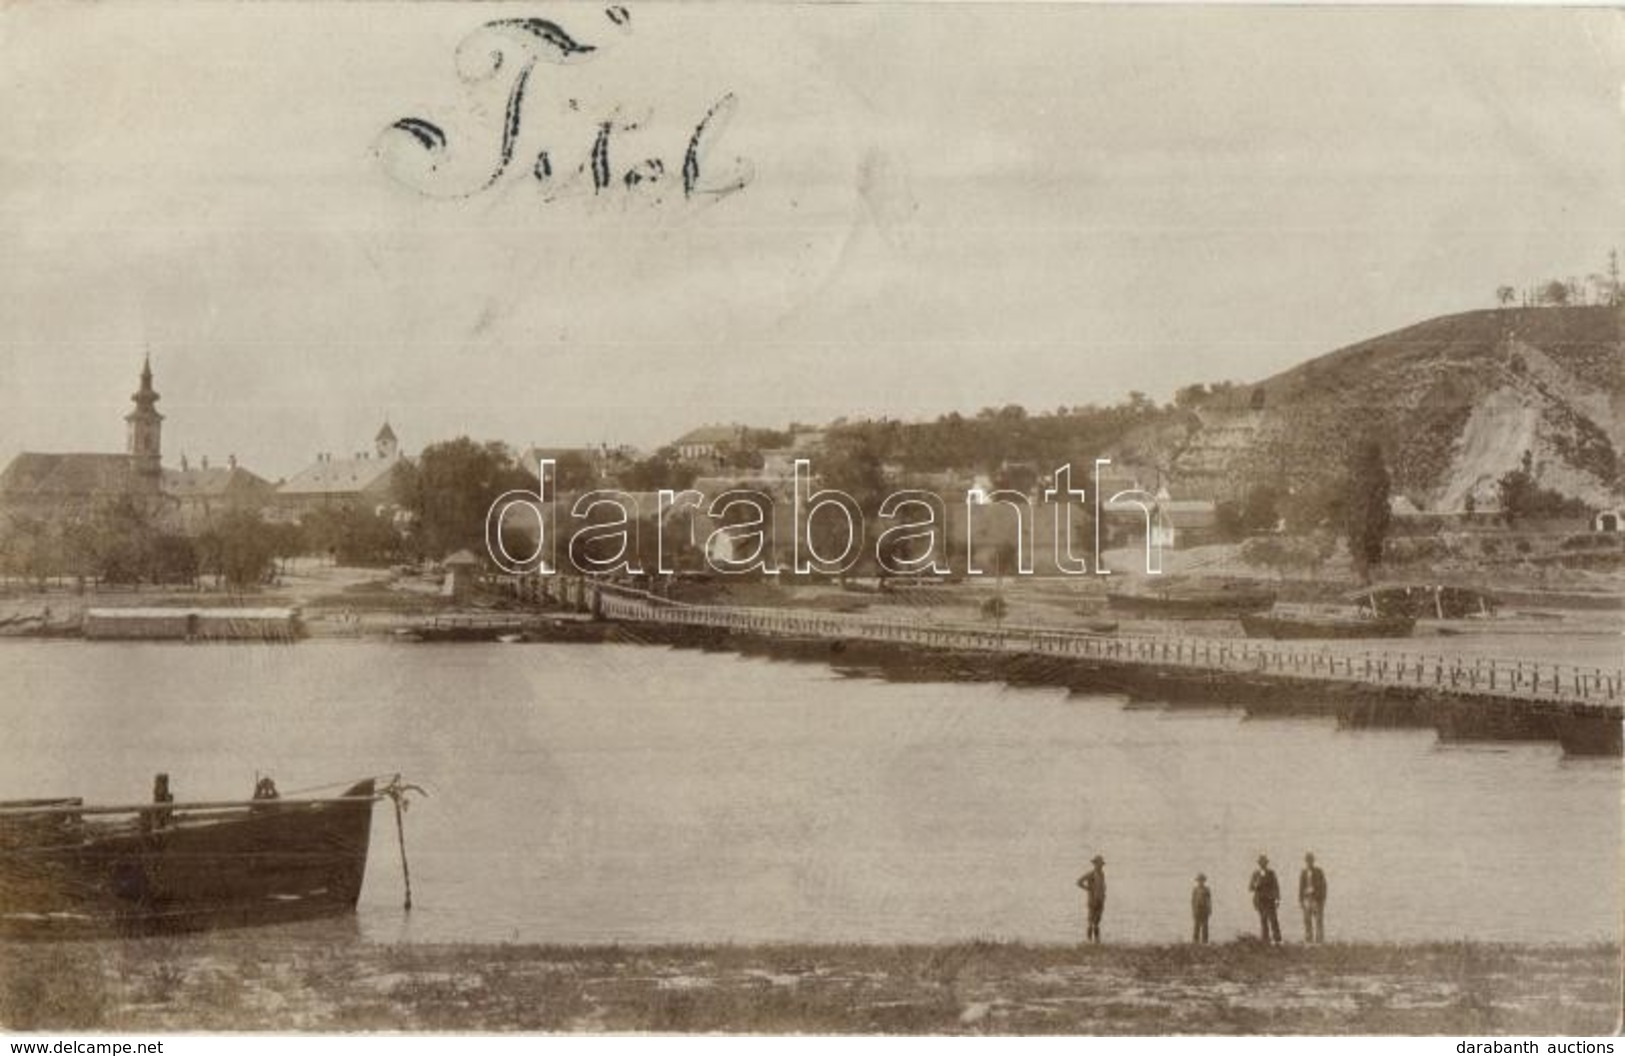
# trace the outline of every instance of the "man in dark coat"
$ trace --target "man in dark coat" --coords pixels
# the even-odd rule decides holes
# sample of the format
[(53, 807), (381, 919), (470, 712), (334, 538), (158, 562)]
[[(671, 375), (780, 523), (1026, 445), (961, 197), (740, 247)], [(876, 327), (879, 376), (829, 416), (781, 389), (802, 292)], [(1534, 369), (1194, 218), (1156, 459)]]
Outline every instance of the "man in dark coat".
[(1313, 853), (1306, 853), (1304, 867), (1300, 874), (1299, 899), (1303, 914), (1306, 943), (1323, 943), (1324, 910), (1327, 894), (1327, 882), (1324, 872), (1316, 865)]
[(1209, 942), (1209, 922), (1212, 907), (1211, 889), (1207, 887), (1205, 874), (1198, 873), (1191, 896), (1191, 908), (1193, 920), (1192, 943), (1205, 944)]
[(1252, 893), (1254, 905), (1260, 916), (1262, 941), (1280, 943), (1282, 939), (1277, 913), (1277, 906), (1280, 900), (1279, 882), (1275, 872), (1270, 868), (1267, 856), (1261, 854), (1257, 860), (1258, 866), (1251, 878), (1249, 888)]
[(1106, 878), (1104, 872), (1105, 859), (1098, 854), (1091, 860), (1094, 868), (1079, 878), (1076, 884), (1087, 892), (1086, 904), (1087, 912), (1087, 941), (1098, 943), (1100, 939), (1100, 924), (1106, 901)]

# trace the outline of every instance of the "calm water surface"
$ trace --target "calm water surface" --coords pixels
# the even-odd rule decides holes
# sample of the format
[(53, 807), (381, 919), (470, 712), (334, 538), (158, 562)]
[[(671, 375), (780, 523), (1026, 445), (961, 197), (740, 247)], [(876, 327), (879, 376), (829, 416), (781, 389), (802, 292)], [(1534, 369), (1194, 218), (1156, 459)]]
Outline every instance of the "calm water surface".
[(1128, 708), (1118, 699), (988, 685), (901, 685), (844, 677), (821, 666), (629, 646), (428, 646), (314, 641), (292, 647), (0, 642), (0, 798), (62, 794), (122, 802), (146, 796), (154, 771), (167, 770), (181, 799), (247, 795), (256, 771), (273, 774), (284, 790), (397, 770), (433, 791), (406, 818), (416, 908), (405, 916), (391, 813), (380, 806), (359, 923), (366, 938), (413, 941), (927, 941), (983, 937), (1072, 942), (1083, 930), (1075, 880), (1097, 849), (1108, 859), (1107, 940), (1167, 941), (1184, 937), (1191, 878), (1204, 870), (1215, 892), (1214, 939), (1254, 927), (1245, 885), (1258, 852), (1269, 852), (1288, 892), (1282, 923), (1295, 935), (1295, 876), (1304, 850), (1312, 849), (1329, 874), (1328, 938), (1619, 941), (1621, 913), (1621, 767), (1617, 761), (1565, 761), (1556, 745), (1440, 746), (1431, 731), (1339, 731), (1327, 720), (1248, 720), (1239, 712)]

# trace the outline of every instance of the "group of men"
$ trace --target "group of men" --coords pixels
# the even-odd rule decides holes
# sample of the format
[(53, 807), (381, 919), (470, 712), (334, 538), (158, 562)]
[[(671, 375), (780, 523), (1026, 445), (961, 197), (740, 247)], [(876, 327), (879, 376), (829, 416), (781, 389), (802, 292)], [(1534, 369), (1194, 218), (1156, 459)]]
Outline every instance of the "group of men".
[[(1316, 863), (1313, 853), (1306, 853), (1304, 867), (1299, 876), (1299, 903), (1303, 914), (1305, 943), (1320, 943), (1324, 941), (1324, 911), (1328, 889), (1325, 873)], [(1279, 881), (1266, 856), (1261, 854), (1249, 883), (1254, 908), (1259, 914), (1262, 942), (1279, 944), (1283, 940), (1276, 910), (1281, 898)], [(1078, 879), (1077, 885), (1086, 892), (1087, 927), (1086, 940), (1095, 943), (1100, 942), (1100, 927), (1106, 902), (1105, 859), (1097, 854), (1092, 860), (1093, 868)], [(1198, 873), (1191, 895), (1192, 943), (1208, 943), (1208, 928), (1212, 910), (1212, 893), (1206, 882), (1205, 874)]]

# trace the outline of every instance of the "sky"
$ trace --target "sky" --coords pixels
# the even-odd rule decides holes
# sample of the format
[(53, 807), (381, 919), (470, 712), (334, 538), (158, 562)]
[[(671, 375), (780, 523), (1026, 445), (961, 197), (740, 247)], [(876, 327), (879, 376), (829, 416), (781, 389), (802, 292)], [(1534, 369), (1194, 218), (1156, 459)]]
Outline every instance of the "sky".
[[(386, 417), (408, 451), (462, 434), (527, 446), (609, 442), (654, 447), (700, 424), (822, 422), (841, 415), (916, 418), (1015, 402), (1036, 412), (1219, 379), (1258, 380), (1316, 355), (1438, 314), (1490, 306), (1496, 288), (1601, 271), (1610, 246), (1625, 248), (1625, 15), (1605, 9), (1226, 7), (945, 4), (724, 4), (681, 4), (11, 4), (0, 11), (0, 462), (20, 451), (119, 451), (142, 356), (150, 353), (165, 415), (165, 463), (231, 455), (274, 482), (326, 452), (362, 451)], [(566, 51), (509, 20), (548, 19), (584, 50)], [(684, 193), (684, 156), (707, 113), (693, 193)], [(594, 187), (595, 141), (607, 123), (606, 187)]]

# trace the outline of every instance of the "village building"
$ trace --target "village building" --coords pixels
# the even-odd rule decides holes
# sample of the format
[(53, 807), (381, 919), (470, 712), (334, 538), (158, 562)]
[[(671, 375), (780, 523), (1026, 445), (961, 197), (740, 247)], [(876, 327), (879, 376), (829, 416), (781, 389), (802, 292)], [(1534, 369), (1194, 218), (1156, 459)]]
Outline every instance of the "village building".
[(134, 407), (126, 416), (126, 449), (124, 453), (59, 453), (21, 452), (0, 475), (0, 513), (12, 518), (23, 516), (44, 519), (79, 518), (113, 502), (131, 501), (168, 528), (195, 532), (221, 513), (238, 509), (258, 512), (270, 500), (271, 484), (228, 459), (226, 467), (192, 466), (183, 458), (180, 470), (167, 469), (162, 466), (162, 414), (155, 408), (161, 397), (154, 387), (150, 359), (143, 362), (138, 389), (131, 397)]
[(742, 427), (735, 425), (707, 425), (690, 431), (677, 438), (672, 445), (683, 460), (693, 462), (714, 461), (722, 458), (726, 449), (739, 443), (743, 432)]
[[(612, 487), (618, 474), (633, 463), (637, 452), (622, 445), (599, 444), (595, 446), (529, 446), (518, 455), (517, 462), (527, 477), (537, 480), (542, 461), (551, 460), (554, 464), (554, 477), (550, 478), (550, 484), (556, 484), (564, 490), (577, 490), (583, 485), (592, 488)], [(584, 482), (579, 479), (583, 468), (588, 479)]]
[(387, 420), (374, 438), (374, 449), (369, 452), (357, 452), (352, 458), (335, 458), (332, 453), (319, 453), (313, 463), (277, 487), (275, 501), (278, 512), (287, 519), (296, 520), (308, 513), (323, 509), (356, 509), (381, 514), (394, 509), (396, 505), (393, 487), (396, 472), (403, 463), (396, 435)]
[(475, 589), (482, 562), (468, 549), (460, 549), (445, 558), (442, 564), (445, 570), (445, 577), (441, 589), (442, 595), (460, 601), (465, 600)]
[(1213, 501), (1202, 499), (1173, 499), (1165, 487), (1158, 491), (1151, 513), (1152, 545), (1167, 549), (1195, 546), (1218, 541), (1217, 532), (1217, 506)]
[(150, 361), (144, 361), (138, 390), (131, 398), (136, 407), (125, 417), (127, 444), (124, 454), (22, 452), (0, 474), (0, 508), (9, 516), (74, 516), (106, 502), (124, 499), (134, 500), (156, 514), (163, 509), (161, 454), (161, 427), (164, 416), (155, 410), (160, 395), (154, 389)]
[(206, 456), (194, 467), (183, 454), (180, 468), (163, 470), (163, 492), (174, 502), (182, 526), (189, 532), (197, 532), (223, 515), (236, 512), (258, 513), (273, 503), (276, 486), (241, 466), (234, 455), (229, 455), (224, 466), (211, 466)]

